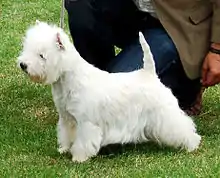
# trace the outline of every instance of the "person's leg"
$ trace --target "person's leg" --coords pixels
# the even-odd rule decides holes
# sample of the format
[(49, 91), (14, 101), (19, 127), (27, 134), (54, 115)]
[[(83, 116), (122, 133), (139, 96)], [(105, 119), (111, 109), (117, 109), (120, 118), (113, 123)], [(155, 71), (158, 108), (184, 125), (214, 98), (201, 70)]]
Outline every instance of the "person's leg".
[[(81, 0), (75, 1), (69, 0), (65, 0), (65, 7), (68, 13), (68, 20), (70, 32), (76, 48), (82, 57), (90, 63), (101, 69), (105, 70), (106, 65), (110, 59), (114, 58), (115, 54), (114, 47), (115, 44), (122, 46), (132, 39), (134, 33), (139, 27), (139, 19), (142, 14), (137, 8), (132, 0)], [(125, 32), (124, 29), (128, 29)]]
[(79, 0), (75, 1), (71, 0), (65, 0), (65, 7), (67, 11), (68, 15), (68, 21), (70, 33), (74, 43), (75, 47), (82, 57), (87, 61), (97, 67), (104, 69), (105, 63), (115, 56), (114, 45), (113, 45), (111, 29), (109, 28), (100, 20), (99, 15), (100, 11), (97, 7), (96, 0)]
[[(162, 83), (171, 89), (173, 93), (177, 98), (181, 107), (184, 109), (188, 109), (192, 105), (196, 98), (200, 90), (200, 85), (199, 80), (192, 81), (187, 78), (182, 67), (179, 57), (178, 53), (172, 40), (163, 28), (151, 28), (149, 29), (144, 29), (143, 33), (150, 47), (155, 60), (156, 70)], [(109, 63), (108, 68), (108, 72), (128, 72), (142, 68), (143, 64), (143, 53), (139, 41), (138, 36), (137, 39), (131, 44), (126, 47)]]

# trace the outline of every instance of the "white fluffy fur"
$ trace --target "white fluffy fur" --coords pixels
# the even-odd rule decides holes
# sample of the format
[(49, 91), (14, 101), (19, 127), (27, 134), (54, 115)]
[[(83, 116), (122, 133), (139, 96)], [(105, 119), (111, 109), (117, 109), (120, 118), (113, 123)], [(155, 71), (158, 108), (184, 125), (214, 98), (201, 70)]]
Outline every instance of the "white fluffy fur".
[[(18, 64), (24, 63), (28, 66), (26, 71), (31, 78), (35, 81), (52, 84), (52, 89), (53, 97), (58, 113), (59, 111), (58, 134), (59, 153), (71, 152), (73, 161), (82, 162), (96, 155), (102, 146), (117, 143), (136, 143), (145, 142), (151, 140), (161, 144), (178, 148), (184, 148), (190, 152), (198, 148), (201, 138), (196, 132), (195, 126), (191, 118), (189, 117), (179, 108), (177, 100), (172, 94), (170, 89), (166, 88), (160, 81), (155, 71), (155, 67), (152, 55), (148, 45), (141, 32), (140, 35), (140, 41), (144, 54), (144, 67), (139, 70), (127, 73), (109, 73), (98, 69), (88, 63), (80, 56), (67, 36), (62, 29), (44, 22), (37, 22), (34, 26), (29, 28), (24, 39), (23, 50), (18, 60)], [(43, 58), (39, 57), (42, 53)]]

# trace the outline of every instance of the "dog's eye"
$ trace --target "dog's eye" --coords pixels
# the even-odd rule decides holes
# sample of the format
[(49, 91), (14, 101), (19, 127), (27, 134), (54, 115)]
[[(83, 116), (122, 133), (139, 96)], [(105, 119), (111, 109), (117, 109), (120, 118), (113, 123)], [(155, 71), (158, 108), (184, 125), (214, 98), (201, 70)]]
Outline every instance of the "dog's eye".
[(38, 55), (43, 59), (45, 60), (44, 56), (42, 54)]

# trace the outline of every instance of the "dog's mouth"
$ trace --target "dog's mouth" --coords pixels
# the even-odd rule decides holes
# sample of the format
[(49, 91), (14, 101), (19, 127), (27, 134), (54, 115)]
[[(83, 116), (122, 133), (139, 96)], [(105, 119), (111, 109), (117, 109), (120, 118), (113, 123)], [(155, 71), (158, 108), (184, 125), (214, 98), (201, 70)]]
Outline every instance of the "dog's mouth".
[(31, 80), (32, 81), (36, 83), (44, 83), (46, 79), (44, 77), (40, 76), (36, 76), (28, 74)]
[(28, 74), (28, 71), (27, 70), (23, 70), (24, 73)]
[(24, 70), (22, 69), (25, 74), (29, 77), (32, 82), (39, 83), (43, 83), (47, 80), (46, 79), (44, 76), (38, 75), (34, 75), (28, 72), (28, 70)]

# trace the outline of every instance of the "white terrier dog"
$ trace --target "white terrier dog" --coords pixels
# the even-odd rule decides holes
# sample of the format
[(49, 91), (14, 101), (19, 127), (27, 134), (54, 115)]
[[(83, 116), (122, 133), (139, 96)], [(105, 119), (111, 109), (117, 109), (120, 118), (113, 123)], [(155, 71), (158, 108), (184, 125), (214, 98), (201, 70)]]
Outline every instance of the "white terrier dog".
[(41, 82), (47, 84), (52, 84), (52, 92), (54, 101), (59, 114), (58, 129), (58, 141), (60, 153), (71, 152), (73, 161), (82, 162), (96, 155), (102, 147), (109, 144), (122, 143), (136, 143), (145, 142), (150, 140), (162, 144), (176, 148), (183, 148), (189, 151), (192, 151), (198, 148), (201, 138), (196, 132), (196, 128), (191, 118), (186, 115), (179, 107), (178, 102), (170, 90), (161, 83), (155, 71), (155, 67), (152, 55), (149, 47), (141, 32), (139, 38), (144, 55), (144, 67), (139, 70), (127, 73), (110, 73), (100, 70), (87, 62), (81, 57), (68, 37), (61, 28), (38, 21), (34, 26), (29, 28), (24, 39), (23, 47), (23, 51), (18, 59), (18, 64), (30, 77), (34, 81)]

